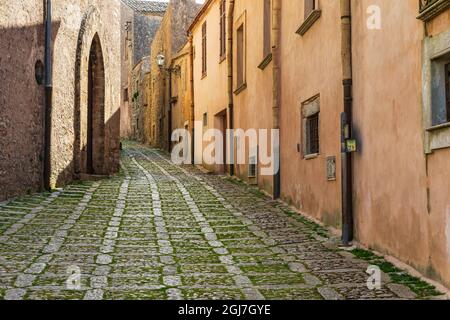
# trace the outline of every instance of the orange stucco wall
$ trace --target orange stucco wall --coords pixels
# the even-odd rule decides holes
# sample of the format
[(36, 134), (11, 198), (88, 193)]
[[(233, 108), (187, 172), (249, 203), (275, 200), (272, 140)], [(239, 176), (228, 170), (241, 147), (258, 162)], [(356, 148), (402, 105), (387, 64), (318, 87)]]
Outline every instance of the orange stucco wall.
[[(247, 88), (234, 96), (234, 123), (236, 129), (242, 129), (245, 131), (252, 129), (258, 130), (263, 129), (271, 130), (273, 126), (272, 115), (273, 94), (271, 89), (273, 81), (273, 64), (271, 63), (262, 70), (258, 67), (265, 58), (264, 53), (263, 42), (264, 36), (263, 32), (264, 28), (264, 1), (255, 1), (237, 0), (235, 3), (235, 25), (233, 26), (234, 34), (234, 55), (236, 58), (236, 48), (237, 30), (243, 22), (244, 24), (245, 38), (245, 80)], [(270, 193), (272, 192), (272, 176), (262, 176), (260, 173), (257, 182), (261, 188)], [(236, 165), (236, 175), (243, 180), (248, 181), (248, 165)], [(236, 63), (234, 63), (234, 80), (237, 76)], [(247, 141), (246, 151), (247, 157), (250, 151)], [(239, 89), (235, 80), (233, 90)], [(261, 165), (259, 160), (259, 168), (258, 172), (261, 173)], [(255, 183), (256, 181), (249, 181)]]
[(176, 99), (172, 106), (172, 126), (173, 130), (187, 128), (189, 131), (191, 128), (191, 106), (192, 102), (191, 91), (191, 81), (190, 76), (191, 72), (190, 57), (190, 44), (188, 41), (186, 44), (173, 60), (172, 65), (177, 70), (172, 77), (172, 97)]
[[(283, 199), (294, 205), (306, 213), (335, 227), (340, 225), (341, 217), (340, 140), (340, 114), (343, 110), (342, 70), (341, 65), (340, 10), (339, 1), (321, 1), (322, 15), (303, 37), (295, 33), (304, 20), (304, 14), (302, 2), (296, 1), (282, 1), (281, 66), (281, 190)], [(302, 153), (298, 151), (297, 145), (302, 143), (302, 103), (315, 95), (320, 95), (320, 153), (318, 157), (309, 160), (303, 159)], [(337, 161), (337, 176), (335, 181), (327, 181), (327, 164), (326, 157), (335, 156)]]
[[(208, 121), (206, 126), (202, 127), (204, 131), (208, 129), (217, 128), (215, 116), (227, 109), (228, 104), (227, 85), (227, 64), (226, 60), (221, 61), (220, 56), (220, 43), (219, 41), (220, 27), (219, 23), (220, 11), (219, 3), (221, 2), (217, 0), (212, 2), (202, 17), (196, 24), (192, 30), (194, 51), (194, 92), (195, 114), (195, 120), (202, 122), (204, 113), (207, 113)], [(205, 21), (207, 22), (207, 74), (203, 77), (202, 70), (202, 26)], [(220, 166), (209, 166), (205, 164), (208, 169), (214, 171), (220, 170)], [(197, 143), (196, 148), (196, 154), (201, 157), (201, 147)]]
[[(354, 154), (354, 191), (355, 238), (361, 243), (373, 249), (395, 256), (419, 270), (426, 275), (450, 286), (450, 174), (448, 165), (450, 149), (440, 149), (426, 155), (427, 146), (424, 95), (424, 39), (448, 32), (450, 25), (450, 9), (425, 24), (417, 19), (420, 4), (415, 0), (352, 0), (352, 39), (354, 134), (358, 144), (358, 152)], [(280, 124), (281, 146), (281, 185), (282, 199), (297, 207), (306, 214), (334, 227), (341, 226), (341, 206), (340, 115), (343, 110), (343, 78), (341, 52), (341, 22), (339, 1), (324, 0), (320, 2), (321, 16), (302, 37), (296, 32), (304, 20), (303, 1), (282, 1), (280, 50), (281, 96)], [(233, 30), (235, 39), (237, 28), (245, 22), (245, 76), (246, 88), (234, 95), (234, 128), (247, 129), (272, 129), (273, 83), (273, 60), (263, 71), (257, 67), (263, 61), (263, 2), (236, 0)], [(215, 116), (227, 109), (227, 64), (219, 61), (219, 1), (211, 1), (192, 29), (195, 49), (194, 78), (195, 120), (202, 121), (204, 112), (208, 114), (208, 125), (204, 129), (218, 127)], [(302, 103), (316, 95), (320, 95), (320, 154), (309, 160), (302, 158)], [(201, 72), (201, 25), (207, 20), (208, 72), (204, 78)], [(381, 10), (381, 29), (371, 30), (367, 27), (368, 7), (378, 5)], [(327, 180), (327, 157), (336, 157), (336, 180)], [(258, 185), (270, 193), (272, 186), (272, 177), (259, 177)], [(236, 174), (247, 181), (247, 165), (237, 166)], [(234, 58), (236, 58), (236, 39), (234, 41)], [(233, 71), (236, 80), (236, 64)], [(220, 171), (217, 167), (208, 169)]]
[[(448, 235), (449, 206), (450, 174), (448, 170), (449, 150), (437, 151), (427, 157), (424, 151), (422, 104), (422, 40), (424, 36), (423, 23), (417, 19), (419, 3), (413, 0), (404, 1), (376, 0), (382, 11), (382, 29), (369, 31), (366, 27), (366, 8), (375, 2), (371, 0), (352, 1), (353, 17), (353, 58), (355, 131), (360, 144), (360, 150), (355, 156), (355, 205), (356, 231), (358, 240), (371, 247), (398, 257), (430, 276), (450, 285), (450, 243)], [(449, 28), (449, 17), (446, 13), (447, 20), (445, 29), (440, 17), (431, 24), (431, 29), (442, 30)]]

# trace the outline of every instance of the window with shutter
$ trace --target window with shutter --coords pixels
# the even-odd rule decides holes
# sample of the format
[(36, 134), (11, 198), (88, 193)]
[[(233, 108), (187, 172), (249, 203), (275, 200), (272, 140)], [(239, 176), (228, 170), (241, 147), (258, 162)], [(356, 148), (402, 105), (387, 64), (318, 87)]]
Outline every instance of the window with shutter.
[(297, 34), (304, 36), (306, 33), (314, 24), (320, 17), (321, 15), (321, 11), (319, 7), (319, 0), (304, 0), (304, 20), (302, 24), (298, 30), (297, 29)]
[(271, 52), (271, 4), (271, 0), (264, 0), (264, 52), (264, 57), (267, 57)]
[(224, 59), (226, 55), (226, 0), (221, 0), (220, 9), (220, 59)]
[(238, 28), (237, 33), (237, 83), (238, 87), (242, 86), (244, 83), (244, 65), (245, 61), (244, 52), (244, 25), (242, 25)]
[(315, 6), (315, 0), (305, 0), (305, 7), (304, 18), (307, 19), (312, 12), (316, 9)]
[(207, 72), (207, 25), (205, 21), (204, 24), (202, 26), (202, 75), (205, 76), (206, 76)]

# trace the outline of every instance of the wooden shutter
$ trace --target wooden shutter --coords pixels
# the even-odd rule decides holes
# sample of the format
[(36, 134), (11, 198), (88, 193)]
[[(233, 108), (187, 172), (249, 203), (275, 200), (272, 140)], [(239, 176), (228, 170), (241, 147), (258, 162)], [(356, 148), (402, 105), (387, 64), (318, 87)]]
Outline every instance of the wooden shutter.
[(225, 56), (226, 52), (226, 0), (221, 0), (220, 9), (220, 57), (222, 58)]
[(242, 85), (244, 82), (244, 25), (242, 25), (238, 28), (237, 33), (237, 81), (238, 87)]
[(267, 57), (271, 52), (271, 4), (271, 0), (264, 0), (264, 41), (263, 39), (264, 47), (264, 57)]
[(305, 20), (308, 17), (315, 8), (315, 0), (305, 0)]
[(207, 26), (206, 21), (202, 26), (202, 74), (205, 75), (206, 75), (207, 71)]

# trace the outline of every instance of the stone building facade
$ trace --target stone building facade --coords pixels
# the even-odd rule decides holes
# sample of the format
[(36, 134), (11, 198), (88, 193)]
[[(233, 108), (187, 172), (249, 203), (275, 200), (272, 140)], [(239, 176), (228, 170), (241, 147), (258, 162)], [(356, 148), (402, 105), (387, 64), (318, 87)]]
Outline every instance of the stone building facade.
[[(135, 0), (122, 0), (121, 17), (122, 39), (121, 37), (122, 53), (122, 87), (123, 97), (121, 105), (121, 137), (142, 140), (143, 131), (137, 132), (135, 124), (138, 120), (143, 121), (139, 116), (143, 111), (144, 105), (135, 105), (142, 100), (133, 98), (138, 91), (134, 88), (136, 84), (133, 80), (135, 69), (146, 59), (150, 56), (150, 45), (161, 23), (162, 18), (167, 8), (167, 2)], [(144, 83), (139, 83), (138, 87), (144, 86)]]
[(144, 130), (145, 124), (145, 111), (148, 106), (148, 99), (150, 75), (150, 57), (144, 57), (133, 69), (129, 86), (132, 94), (130, 102), (131, 108), (131, 138), (140, 142), (145, 142)]
[[(259, 160), (251, 164), (252, 150), (246, 149), (248, 164), (235, 166), (203, 165), (213, 172), (232, 174), (293, 205), (306, 215), (336, 229), (365, 246), (396, 257), (412, 266), (428, 277), (435, 279), (450, 287), (450, 203), (448, 195), (450, 188), (449, 154), (450, 88), (450, 2), (445, 0), (365, 1), (356, 0), (342, 1), (313, 0), (295, 1), (269, 0), (256, 3), (240, 0), (210, 0), (205, 3), (189, 29), (193, 46), (194, 113), (196, 121), (203, 123), (203, 129), (217, 129), (222, 132), (231, 127), (235, 129), (280, 129), (280, 177), (262, 176)], [(196, 159), (202, 161), (203, 145), (196, 145)], [(344, 118), (351, 126), (341, 126)]]
[(120, 2), (116, 0), (106, 2), (98, 0), (80, 1), (53, 1), (52, 16), (52, 35), (53, 88), (50, 129), (50, 177), (44, 177), (45, 144), (44, 139), (44, 89), (42, 85), (44, 65), (44, 23), (45, 1), (1, 1), (0, 10), (1, 43), (0, 48), (0, 73), (2, 83), (0, 93), (0, 201), (27, 192), (32, 192), (43, 189), (45, 180), (50, 180), (50, 187), (61, 186), (85, 174), (107, 175), (116, 172), (119, 164), (120, 82)]
[[(172, 110), (175, 101), (171, 90), (172, 86), (177, 83), (180, 76), (184, 79), (187, 79), (189, 70), (185, 62), (186, 69), (175, 68), (181, 56), (186, 57), (182, 52), (189, 50), (186, 46), (188, 39), (186, 31), (199, 10), (200, 6), (195, 0), (170, 0), (169, 6), (158, 31), (151, 45), (151, 83), (146, 123), (149, 123), (146, 134), (147, 138), (146, 142), (153, 146), (169, 150), (172, 145), (170, 141), (172, 129), (177, 128), (179, 124), (173, 123)], [(164, 56), (165, 61), (163, 66), (158, 66), (157, 61), (158, 54)], [(178, 109), (188, 110), (188, 107), (184, 106)]]

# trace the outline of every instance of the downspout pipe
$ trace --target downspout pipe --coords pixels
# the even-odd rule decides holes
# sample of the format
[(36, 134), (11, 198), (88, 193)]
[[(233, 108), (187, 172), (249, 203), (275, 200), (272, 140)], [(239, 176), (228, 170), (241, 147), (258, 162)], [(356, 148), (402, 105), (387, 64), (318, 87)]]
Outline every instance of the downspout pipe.
[(191, 141), (191, 162), (194, 166), (195, 162), (195, 111), (194, 88), (194, 57), (193, 36), (191, 32), (189, 33), (189, 37), (190, 65), (190, 94), (191, 96), (190, 115)]
[[(273, 106), (272, 110), (273, 126), (273, 130), (279, 130), (280, 128), (281, 85), (280, 52), (281, 24), (281, 7), (282, 3), (281, 0), (273, 0), (272, 11), (272, 37), (273, 75)], [(281, 195), (281, 168), (280, 145), (278, 145), (278, 148), (274, 148), (274, 160), (278, 162), (278, 170), (273, 177), (273, 199), (279, 199)]]
[(346, 140), (351, 138), (353, 134), (353, 101), (352, 68), (352, 29), (351, 6), (351, 0), (340, 0), (341, 22), (341, 47), (342, 67), (344, 102), (344, 111), (341, 118), (342, 140), (341, 166), (342, 172), (342, 241), (344, 246), (349, 246), (354, 237), (353, 212), (353, 156), (347, 149)]
[(230, 136), (228, 140), (230, 144), (228, 147), (228, 152), (230, 161), (229, 168), (229, 172), (230, 176), (235, 176), (234, 153), (234, 107), (233, 76), (233, 36), (234, 18), (235, 0), (230, 0), (228, 13), (227, 20), (227, 61), (228, 85), (228, 126), (230, 130)]
[(172, 150), (171, 145), (172, 147), (172, 79), (173, 65), (172, 63), (167, 71), (168, 75), (168, 83), (169, 81), (168, 88), (168, 125), (167, 129), (168, 139), (167, 144), (168, 142), (167, 151), (170, 153)]
[(44, 189), (49, 190), (51, 189), (51, 184), (50, 180), (51, 174), (51, 143), (52, 107), (52, 94), (53, 90), (52, 81), (52, 4), (51, 0), (47, 0), (46, 3), (45, 32), (45, 79), (44, 83), (45, 89), (45, 104), (44, 137), (44, 178), (43, 176)]

